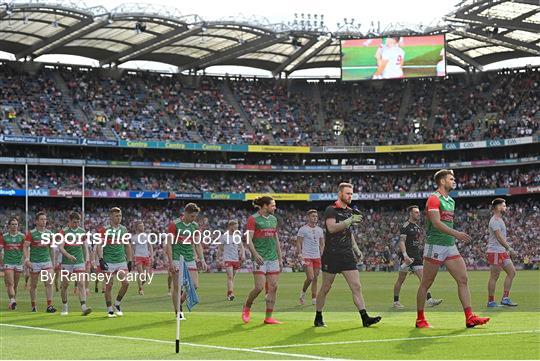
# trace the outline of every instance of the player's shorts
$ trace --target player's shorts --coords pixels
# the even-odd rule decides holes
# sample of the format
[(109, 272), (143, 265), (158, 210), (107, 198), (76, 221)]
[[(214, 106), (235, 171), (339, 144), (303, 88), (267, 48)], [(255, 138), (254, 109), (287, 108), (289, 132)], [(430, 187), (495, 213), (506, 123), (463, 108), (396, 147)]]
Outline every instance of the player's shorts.
[(3, 271), (10, 270), (17, 272), (23, 272), (23, 264), (9, 264), (5, 263), (3, 269), (5, 270)]
[(358, 270), (357, 265), (356, 259), (352, 253), (348, 254), (337, 254), (324, 252), (321, 258), (321, 268), (323, 272), (334, 274), (340, 273), (344, 271)]
[(240, 267), (240, 262), (238, 261), (224, 261), (224, 264), (226, 268), (231, 267), (234, 269), (232, 270), (238, 270)]
[(136, 256), (135, 255), (134, 260), (135, 265), (141, 265), (145, 267), (149, 267), (151, 266), (150, 261), (150, 257), (144, 257)]
[(108, 263), (108, 269), (106, 270), (101, 270), (102, 273), (107, 273), (128, 272), (127, 262), (121, 262), (119, 263)]
[(511, 260), (507, 252), (488, 252), (487, 255), (488, 264), (497, 266), (501, 267), (511, 262)]
[(50, 261), (46, 261), (48, 262), (31, 262), (32, 268), (31, 273), (39, 273), (43, 270), (53, 270), (52, 262)]
[[(195, 260), (191, 260), (193, 261), (184, 261), (189, 271), (196, 271), (198, 270), (197, 265)], [(174, 265), (179, 269), (180, 269), (180, 261), (178, 260), (173, 260)]]
[(305, 267), (319, 268), (320, 270), (321, 266), (321, 258), (303, 258), (303, 263)]
[(425, 260), (431, 263), (442, 265), (445, 261), (460, 258), (461, 256), (458, 249), (456, 245), (448, 246), (438, 245), (426, 244), (424, 249), (424, 253), (423, 255)]
[(414, 257), (408, 256), (412, 258), (413, 258), (413, 262), (409, 265), (405, 265), (403, 257), (400, 256), (400, 265), (399, 272), (407, 272), (405, 273), (411, 272), (415, 272), (423, 269), (423, 262), (422, 258), (418, 255), (414, 255)]
[(253, 273), (256, 274), (279, 274), (280, 272), (280, 267), (279, 262), (278, 260), (274, 260), (270, 261), (265, 260), (263, 264), (261, 265), (260, 265), (254, 261), (253, 262)]
[(70, 273), (82, 273), (86, 271), (85, 263), (82, 263), (78, 264), (62, 264), (62, 269), (67, 271)]

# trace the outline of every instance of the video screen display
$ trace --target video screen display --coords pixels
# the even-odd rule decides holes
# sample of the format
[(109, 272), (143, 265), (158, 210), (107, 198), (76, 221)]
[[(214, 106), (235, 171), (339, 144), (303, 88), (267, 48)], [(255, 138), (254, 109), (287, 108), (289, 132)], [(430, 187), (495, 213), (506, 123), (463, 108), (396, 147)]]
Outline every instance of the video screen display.
[(375, 79), (389, 79), (446, 76), (445, 35), (430, 35), (428, 36), (416, 36), (388, 37), (365, 39), (353, 39), (341, 41), (342, 60), (341, 67), (342, 80), (347, 81)]

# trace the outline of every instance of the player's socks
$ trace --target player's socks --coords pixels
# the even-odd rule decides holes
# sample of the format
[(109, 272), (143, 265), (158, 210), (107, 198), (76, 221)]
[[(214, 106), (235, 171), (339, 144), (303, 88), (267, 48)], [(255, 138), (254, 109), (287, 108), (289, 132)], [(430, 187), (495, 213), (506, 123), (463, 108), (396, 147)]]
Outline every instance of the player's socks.
[(47, 307), (51, 306), (52, 304), (52, 300), (47, 300)]
[(494, 302), (495, 300), (495, 299), (494, 295), (489, 295), (488, 298), (488, 302)]
[(242, 319), (244, 323), (249, 323), (250, 319), (250, 307), (244, 305), (242, 313)]
[(399, 295), (395, 296), (397, 295), (394, 295), (394, 301), (392, 302), (399, 302)]
[(326, 326), (323, 320), (322, 311), (316, 311), (316, 314), (314, 322), (314, 326), (317, 327), (324, 327)]
[(32, 312), (37, 312), (36, 302), (32, 301), (31, 304), (31, 308)]
[(467, 320), (472, 314), (473, 316), (473, 313), (471, 307), (468, 307), (464, 309), (465, 317)]
[(281, 324), (282, 322), (275, 320), (277, 319), (272, 318), (273, 309), (271, 309), (267, 308), (266, 311), (265, 318), (263, 322), (266, 324)]
[(121, 316), (123, 316), (123, 312), (121, 310), (120, 305), (120, 301), (116, 300), (115, 301), (114, 306), (116, 315)]
[(505, 290), (503, 293), (503, 298), (507, 298), (509, 297), (509, 293), (510, 291)]
[(117, 317), (116, 316), (114, 312), (114, 310), (112, 306), (108, 306), (107, 309), (108, 313), (108, 317), (111, 318)]
[(431, 326), (425, 319), (424, 310), (422, 309), (418, 309), (417, 312), (417, 317), (416, 322), (415, 324), (416, 328), (431, 328)]
[(359, 311), (362, 321), (362, 323), (364, 327), (368, 327), (379, 322), (380, 322), (381, 318), (382, 320), (381, 316), (371, 317), (368, 315), (366, 310), (364, 309)]
[(300, 305), (304, 305), (305, 292), (301, 291), (299, 298), (299, 301)]
[(426, 299), (427, 300), (431, 299), (432, 297), (431, 293), (429, 292), (427, 292)]
[(312, 305), (316, 305), (316, 297), (313, 297), (312, 300)]
[(68, 305), (67, 303), (63, 303), (62, 308), (61, 315), (63, 316), (68, 315)]

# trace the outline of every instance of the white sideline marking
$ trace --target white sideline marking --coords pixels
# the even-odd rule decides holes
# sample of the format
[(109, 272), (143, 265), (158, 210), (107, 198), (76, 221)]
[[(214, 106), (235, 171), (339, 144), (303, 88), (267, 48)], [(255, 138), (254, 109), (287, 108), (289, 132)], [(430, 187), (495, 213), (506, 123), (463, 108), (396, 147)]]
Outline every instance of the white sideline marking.
[[(110, 338), (137, 341), (144, 341), (171, 345), (175, 344), (175, 341), (170, 341), (164, 340), (133, 337), (112, 335), (98, 334), (64, 330), (53, 329), (37, 327), (0, 323), (0, 326), (19, 328), (35, 330), (70, 334), (84, 336), (90, 336)], [(211, 345), (199, 344), (182, 342), (181, 345), (195, 347), (216, 349), (245, 352), (257, 353), (302, 358), (321, 360), (335, 360), (337, 359), (327, 358), (321, 356), (307, 355), (301, 354), (270, 351), (266, 351), (250, 348), (240, 348)]]
[(256, 350), (282, 348), (302, 347), (311, 346), (341, 345), (344, 344), (369, 343), (397, 342), (398, 341), (411, 341), (427, 339), (453, 338), (464, 337), (477, 337), (484, 336), (505, 335), (529, 333), (536, 333), (540, 332), (540, 330), (524, 330), (520, 331), (499, 332), (475, 334), (451, 335), (427, 336), (421, 337), (398, 338), (382, 339), (357, 340), (329, 342), (315, 343), (293, 344), (285, 345), (265, 346), (252, 348)]

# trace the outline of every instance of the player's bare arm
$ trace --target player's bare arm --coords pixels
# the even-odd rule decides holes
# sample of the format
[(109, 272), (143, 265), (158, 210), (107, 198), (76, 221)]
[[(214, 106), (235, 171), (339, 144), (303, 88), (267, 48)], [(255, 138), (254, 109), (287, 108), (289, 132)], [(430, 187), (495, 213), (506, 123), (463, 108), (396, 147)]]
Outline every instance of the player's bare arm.
[(347, 225), (343, 222), (336, 222), (336, 218), (329, 218), (325, 221), (328, 232), (333, 233), (337, 233), (341, 232), (347, 228)]
[(279, 239), (277, 233), (275, 237), (276, 239), (276, 247), (278, 259), (280, 266), (281, 269), (283, 266), (283, 261), (281, 249)]
[(471, 237), (467, 234), (450, 228), (443, 223), (440, 218), (440, 214), (439, 210), (429, 210), (427, 215), (430, 221), (435, 228), (442, 232), (452, 236), (461, 241), (470, 241)]
[(29, 242), (25, 240), (23, 244), (23, 257), (25, 266), (31, 271), (32, 271), (32, 265), (30, 261), (30, 252), (29, 250), (30, 242)]
[(201, 269), (204, 271), (208, 270), (207, 269), (207, 265), (205, 261), (203, 248), (201, 243), (197, 243), (195, 246), (195, 250), (199, 259), (201, 263)]
[(387, 59), (381, 59), (377, 68), (377, 69), (373, 75), (374, 76), (379, 76), (382, 74), (389, 62), (389, 60)]
[(264, 262), (264, 260), (256, 250), (252, 241), (254, 235), (254, 231), (248, 231), (247, 236), (247, 245), (250, 252), (252, 256), (259, 265), (262, 265)]
[(175, 266), (173, 261), (172, 254), (172, 245), (174, 240), (174, 236), (170, 233), (169, 233), (166, 244), (165, 245), (165, 253), (167, 258), (167, 262), (169, 266), (169, 270), (172, 272), (176, 272), (178, 271)]
[[(71, 261), (76, 261), (76, 257), (75, 257), (67, 252), (65, 249), (65, 245), (63, 241), (62, 243), (59, 244), (59, 250), (63, 257), (65, 257)], [(87, 252), (82, 251), (85, 253)]]
[(504, 238), (500, 230), (495, 230), (495, 233), (494, 231), (497, 240), (501, 245), (503, 247), (507, 250), (512, 257), (516, 257), (517, 255), (517, 253), (515, 252)]
[(304, 237), (298, 236), (296, 238), (297, 255), (301, 260), (302, 256), (302, 245)]
[(406, 251), (405, 241), (407, 236), (403, 234), (401, 234), (398, 243), (399, 248), (404, 258), (404, 260), (407, 265), (411, 264), (414, 260), (414, 259), (409, 257)]

